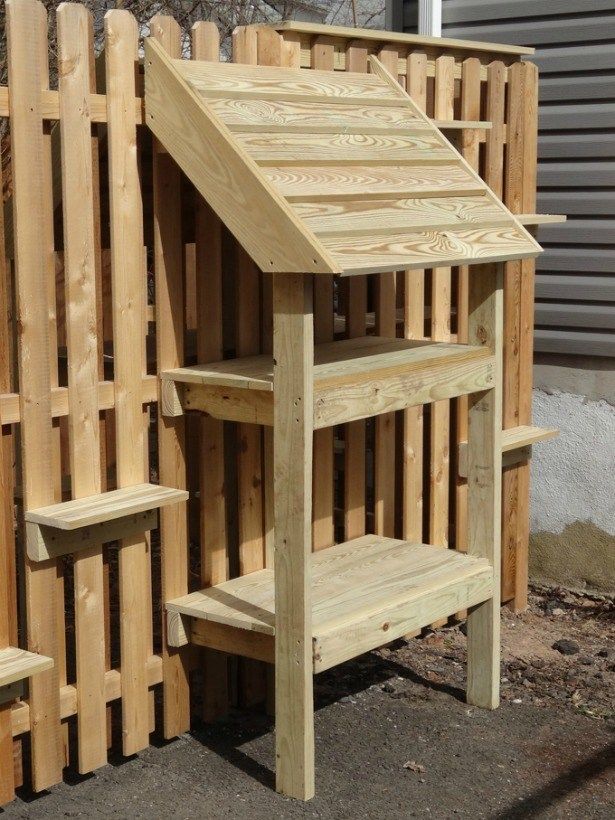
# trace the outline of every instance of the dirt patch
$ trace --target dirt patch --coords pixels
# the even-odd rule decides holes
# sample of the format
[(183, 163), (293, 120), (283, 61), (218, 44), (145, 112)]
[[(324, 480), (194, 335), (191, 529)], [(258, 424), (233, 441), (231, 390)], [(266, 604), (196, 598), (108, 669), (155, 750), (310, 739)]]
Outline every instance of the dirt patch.
[[(613, 603), (606, 598), (583, 596), (561, 590), (534, 589), (527, 612), (519, 616), (503, 611), (502, 707), (492, 713), (467, 706), (462, 698), (465, 681), (465, 638), (462, 628), (454, 626), (368, 654), (315, 678), (316, 704), (317, 796), (306, 805), (283, 798), (273, 792), (274, 741), (271, 722), (264, 714), (239, 712), (216, 724), (196, 727), (192, 732), (170, 743), (159, 742), (130, 760), (117, 760), (87, 778), (69, 774), (68, 782), (38, 797), (25, 792), (5, 810), (6, 818), (213, 818), (330, 818), (336, 820), (427, 817), (508, 820), (532, 818), (614, 818), (615, 814), (615, 637)], [(563, 655), (551, 646), (562, 638), (579, 644), (576, 654)]]

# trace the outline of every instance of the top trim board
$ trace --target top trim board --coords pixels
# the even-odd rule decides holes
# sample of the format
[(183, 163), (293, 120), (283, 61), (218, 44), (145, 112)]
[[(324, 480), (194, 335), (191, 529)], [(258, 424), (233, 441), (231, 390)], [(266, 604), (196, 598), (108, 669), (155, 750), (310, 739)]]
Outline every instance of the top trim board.
[(283, 21), (269, 26), (279, 32), (288, 31), (317, 36), (323, 35), (352, 40), (370, 40), (385, 43), (396, 43), (442, 49), (444, 48), (470, 51), (525, 56), (534, 55), (535, 48), (516, 46), (506, 44), (417, 35), (373, 29), (366, 29), (334, 26), (296, 21)]

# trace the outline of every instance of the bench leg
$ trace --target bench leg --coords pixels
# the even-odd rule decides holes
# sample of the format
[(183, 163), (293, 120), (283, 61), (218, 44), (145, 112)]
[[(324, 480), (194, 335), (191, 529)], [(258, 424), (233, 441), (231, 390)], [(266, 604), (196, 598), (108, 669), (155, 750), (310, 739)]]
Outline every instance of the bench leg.
[(494, 569), (494, 591), (491, 599), (475, 607), (469, 612), (467, 621), (468, 667), (467, 701), (482, 708), (495, 709), (499, 704), (500, 662), (500, 584), (501, 538), (501, 468), (502, 384), (502, 323), (503, 301), (503, 264), (476, 266), (470, 273), (469, 344), (486, 344), (494, 353), (496, 360), (495, 381), (493, 389), (471, 395), (469, 399), (468, 456), (468, 553), (488, 558)]
[(274, 274), (274, 433), (274, 562), (276, 623), (275, 656), (276, 786), (278, 793), (308, 801), (314, 794), (314, 738), (311, 579), (312, 511), (313, 381), (313, 342), (312, 277), (300, 274)]

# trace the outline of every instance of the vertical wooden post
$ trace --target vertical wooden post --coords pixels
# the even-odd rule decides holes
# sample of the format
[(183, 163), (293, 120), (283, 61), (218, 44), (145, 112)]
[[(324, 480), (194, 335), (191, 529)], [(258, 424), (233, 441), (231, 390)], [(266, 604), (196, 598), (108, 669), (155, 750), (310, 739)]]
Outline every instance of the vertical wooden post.
[[(346, 541), (366, 534), (366, 421), (360, 420), (345, 425), (344, 474), (344, 535)], [(366, 335), (367, 291), (367, 276), (354, 276), (347, 279), (346, 320), (346, 335), (349, 339)], [(352, 72), (368, 72), (368, 51), (365, 42), (351, 41), (346, 45), (346, 70)]]
[[(68, 359), (69, 411), (68, 421), (71, 482), (73, 499), (101, 493), (100, 434), (98, 403), (98, 353), (96, 293), (97, 233), (95, 198), (91, 129), (90, 110), (81, 103), (93, 89), (93, 29), (91, 15), (84, 6), (64, 3), (58, 9), (59, 80), (64, 228), (64, 272), (66, 296), (66, 327)], [(87, 773), (107, 763), (106, 733), (104, 581), (102, 543), (74, 555), (75, 617), (78, 743), (78, 765), (80, 773)]]
[(488, 558), (493, 567), (494, 585), (492, 598), (469, 611), (467, 623), (468, 655), (468, 674), (467, 699), (470, 704), (490, 709), (496, 708), (499, 703), (500, 661), (500, 586), (501, 490), (502, 336), (503, 264), (476, 266), (470, 276), (469, 299), (469, 343), (487, 345), (493, 353), (496, 363), (495, 385), (491, 390), (471, 395), (469, 402), (468, 445), (468, 554)]
[[(183, 249), (181, 215), (181, 171), (158, 141), (153, 139), (153, 204), (157, 371), (184, 366), (184, 306)], [(160, 509), (161, 581), (163, 602), (188, 593), (188, 544), (186, 503), (182, 502)], [(190, 727), (190, 697), (186, 650), (169, 648), (165, 639), (163, 643), (163, 685), (164, 737), (173, 738)], [(165, 417), (161, 411), (162, 402), (158, 401), (159, 482), (182, 490), (186, 488), (185, 417)], [(172, 58), (181, 58), (181, 33), (178, 23), (171, 17), (157, 14), (150, 22), (150, 34), (159, 41)], [(163, 609), (163, 632), (167, 628)]]
[[(317, 550), (331, 546), (334, 542), (334, 427), (317, 430), (314, 435), (314, 459), (313, 516), (313, 548)], [(333, 341), (334, 329), (333, 297), (334, 291), (333, 276), (317, 276), (314, 282), (314, 337), (317, 344)], [(319, 36), (313, 40), (311, 48), (311, 68), (317, 70), (334, 71), (334, 40), (325, 36)]]
[[(0, 650), (16, 642), (17, 634), (15, 588), (16, 584), (15, 561), (15, 544), (13, 518), (13, 454), (12, 427), (0, 427)], [(9, 273), (5, 254), (4, 223), (4, 209), (0, 209), (0, 393), (11, 392), (11, 382), (9, 324)], [(16, 783), (13, 760), (14, 744), (12, 734), (12, 702), (0, 703), (0, 806), (13, 800)], [(0, 190), (2, 190), (2, 170), (0, 166)]]
[[(199, 451), (200, 521), (200, 533), (201, 583), (203, 587), (218, 584), (228, 579), (228, 538), (226, 516), (224, 449), (224, 422), (202, 414), (199, 421), (200, 431)], [(199, 363), (222, 360), (223, 356), (222, 277), (222, 224), (217, 216), (196, 193), (195, 231), (196, 255), (197, 339), (197, 359)], [(226, 714), (229, 700), (228, 681), (228, 655), (203, 649), (204, 665), (203, 720), (212, 720)], [(219, 35), (215, 23), (198, 21), (192, 28), (192, 58), (199, 60), (219, 60)]]
[[(403, 432), (403, 457), (402, 520), (402, 534), (405, 539), (423, 543), (423, 444), (424, 412), (422, 404), (403, 410), (404, 427)], [(425, 271), (418, 269), (404, 271), (404, 337), (411, 339), (423, 339), (425, 332)], [(423, 52), (412, 52), (407, 59), (407, 93), (422, 110), (426, 112), (427, 100), (427, 55)]]
[[(439, 401), (432, 404), (430, 408), (430, 487), (429, 510), (429, 543), (436, 546), (448, 547), (449, 541), (449, 479), (450, 457), (450, 401)], [(432, 269), (431, 336), (434, 341), (450, 342), (451, 292), (452, 280), (451, 267), (437, 267)], [(447, 120), (453, 118), (454, 84), (454, 56), (444, 55), (436, 58), (434, 101), (434, 118)]]
[(314, 759), (311, 570), (312, 527), (311, 516), (313, 434), (313, 331), (312, 282), (310, 277), (299, 274), (274, 274), (274, 428), (275, 606), (276, 778), (277, 790), (285, 795), (306, 800), (314, 795)]
[[(374, 485), (375, 490), (374, 519), (374, 529), (377, 534), (389, 537), (395, 537), (395, 471), (396, 419), (395, 412), (377, 415), (375, 422)], [(396, 337), (396, 272), (378, 274), (375, 281), (376, 332), (378, 336)], [(398, 78), (398, 49), (392, 46), (385, 46), (378, 52), (378, 57), (393, 77)]]
[[(126, 487), (143, 482), (144, 434), (141, 389), (144, 356), (143, 217), (136, 147), (136, 126), (134, 114), (135, 76), (138, 57), (138, 31), (135, 18), (126, 10), (111, 10), (105, 16), (105, 43), (108, 134), (114, 350), (115, 418), (117, 476), (118, 487)], [(147, 539), (141, 534), (120, 541), (119, 558), (122, 724), (124, 755), (134, 754), (149, 744), (150, 718), (146, 665), (149, 652), (150, 621), (149, 568)]]
[[(50, 198), (45, 196), (47, 189), (40, 181), (46, 177), (41, 105), (41, 91), (47, 71), (41, 60), (39, 37), (46, 36), (47, 18), (44, 6), (34, 0), (8, 0), (7, 5), (8, 62), (11, 90), (11, 151), (13, 182), (13, 214), (17, 301), (19, 385), (24, 509), (29, 509), (54, 503), (53, 446), (51, 407), (50, 340), (49, 336), (48, 225), (52, 219)], [(56, 616), (59, 606), (57, 561), (34, 563), (25, 557), (25, 588), (28, 649), (54, 658), (54, 668), (32, 677), (29, 688), (33, 788), (38, 792), (62, 780), (63, 748), (61, 733), (58, 665), (60, 650)], [(37, 37), (32, 49), (33, 29)]]

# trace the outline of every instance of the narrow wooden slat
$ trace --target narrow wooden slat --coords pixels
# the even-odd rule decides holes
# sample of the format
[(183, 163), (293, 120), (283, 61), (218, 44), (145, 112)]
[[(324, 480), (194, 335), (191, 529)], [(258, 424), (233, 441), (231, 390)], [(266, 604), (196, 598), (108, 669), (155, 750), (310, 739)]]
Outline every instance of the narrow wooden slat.
[[(423, 542), (423, 439), (424, 411), (421, 404), (403, 411), (402, 495), (402, 533), (404, 538)], [(410, 339), (423, 339), (425, 331), (425, 271), (420, 269), (404, 271), (404, 337)], [(427, 105), (427, 58), (425, 53), (417, 51), (409, 54), (407, 58), (407, 92), (420, 109), (425, 112)]]
[[(522, 426), (531, 424), (532, 410), (535, 271), (535, 260), (524, 260), (521, 264), (521, 295), (519, 329), (519, 422)], [(524, 213), (533, 212), (536, 208), (537, 170), (538, 92), (538, 70), (535, 64), (522, 64), (523, 86), (522, 98), (523, 110), (523, 154), (522, 161), (523, 169), (522, 196), (520, 210)], [(519, 474), (517, 560), (515, 583), (514, 609), (519, 612), (526, 608), (528, 591), (530, 503), (530, 464), (526, 461), (517, 467)]]
[(287, 133), (285, 128), (282, 134), (273, 134), (265, 132), (236, 133), (240, 142), (250, 156), (262, 166), (273, 165), (331, 164), (335, 166), (368, 162), (376, 155), (380, 164), (395, 162), (399, 164), (436, 161), (451, 158), (448, 149), (442, 147), (432, 134), (426, 131), (408, 135), (376, 134), (348, 134), (340, 131), (329, 134)]
[[(519, 411), (520, 359), (519, 354), (522, 275), (520, 261), (514, 259), (506, 264), (504, 276), (504, 330), (503, 353), (503, 429), (517, 427), (519, 423)], [(509, 91), (506, 110), (507, 151), (505, 168), (501, 163), (493, 169), (487, 166), (486, 173), (492, 172), (486, 181), (496, 191), (505, 192), (505, 202), (512, 212), (522, 212), (523, 178), (523, 103), (521, 96), (524, 92), (522, 73), (518, 67), (513, 71), (511, 66), (508, 85)], [(518, 537), (518, 520), (520, 500), (520, 471), (516, 466), (505, 470), (503, 474), (502, 523), (502, 597), (504, 601), (514, 601), (517, 575), (519, 564), (517, 559), (520, 548)], [(503, 107), (495, 100), (495, 92), (492, 96), (494, 106)], [(504, 113), (500, 110), (500, 118), (504, 119)]]
[[(15, 540), (13, 517), (13, 435), (11, 427), (0, 427), (0, 649), (17, 643), (17, 618)], [(0, 392), (8, 392), (11, 388), (11, 347), (10, 332), (12, 328), (10, 304), (9, 270), (5, 253), (4, 210), (0, 209)], [(13, 800), (16, 784), (11, 714), (13, 705), (9, 701), (0, 704), (0, 806)], [(16, 762), (21, 763), (21, 748), (15, 748)], [(3, 191), (3, 175), (0, 167), (0, 185)]]
[[(430, 406), (430, 465), (429, 498), (429, 543), (435, 546), (447, 547), (449, 540), (449, 476), (450, 454), (450, 404), (446, 402), (437, 402)], [(437, 267), (432, 269), (431, 284), (431, 338), (438, 341), (448, 341), (450, 337), (451, 298), (452, 282), (451, 268)], [(436, 58), (436, 69), (434, 99), (434, 115), (436, 119), (451, 119), (453, 115), (454, 87), (454, 58), (448, 54)]]
[[(64, 273), (66, 292), (66, 325), (68, 356), (69, 411), (68, 421), (72, 498), (94, 495), (101, 492), (100, 433), (98, 418), (98, 354), (96, 289), (97, 233), (101, 227), (94, 222), (98, 212), (94, 199), (100, 194), (94, 187), (91, 123), (88, 110), (83, 108), (82, 101), (93, 89), (93, 25), (91, 16), (84, 6), (64, 3), (58, 10), (59, 80), (64, 232)], [(106, 701), (104, 695), (104, 679), (106, 667), (103, 554), (101, 543), (75, 554), (74, 562), (78, 745), (78, 767), (81, 774), (89, 772), (107, 763)], [(87, 335), (83, 333), (84, 326), (91, 330)]]
[(248, 98), (265, 99), (272, 97), (279, 100), (318, 101), (318, 97), (325, 97), (330, 105), (338, 102), (386, 104), (390, 101), (395, 106), (395, 96), (390, 88), (385, 88), (377, 77), (366, 75), (358, 76), (323, 70), (301, 70), (301, 74), (281, 68), (279, 72), (266, 66), (259, 66), (253, 70), (247, 70), (245, 66), (226, 63), (222, 65), (198, 63), (187, 61), (175, 61), (174, 65), (197, 92), (209, 98)]
[[(201, 416), (199, 424), (200, 550), (200, 579), (203, 586), (218, 584), (228, 578), (228, 544), (226, 514), (224, 450), (224, 422), (209, 416)], [(197, 360), (202, 363), (219, 360), (223, 357), (222, 278), (222, 224), (217, 216), (197, 193), (195, 221), (196, 257), (197, 333)], [(228, 679), (228, 660), (218, 653), (205, 651), (203, 658), (203, 719), (209, 721), (226, 714), (229, 702)], [(219, 55), (219, 33), (215, 24), (200, 22), (194, 25), (191, 34), (193, 59), (217, 59)]]
[[(358, 103), (333, 108), (326, 102), (296, 102), (280, 100), (254, 100), (220, 99), (209, 101), (208, 105), (233, 132), (250, 133), (254, 131), (314, 134), (333, 133), (337, 130), (343, 133), (388, 134), (406, 134), (410, 131), (415, 133), (426, 130), (411, 110), (404, 107), (365, 105)], [(359, 45), (357, 49), (365, 53), (364, 70), (367, 74), (367, 51)]]
[[(142, 205), (136, 151), (136, 129), (133, 118), (129, 116), (129, 100), (134, 97), (138, 38), (137, 22), (128, 11), (112, 10), (105, 15), (105, 51), (108, 118), (109, 179), (113, 305), (114, 358), (116, 405), (115, 421), (117, 482), (120, 488), (140, 483), (143, 476), (144, 430), (141, 401), (135, 386), (141, 383), (144, 345), (142, 313), (144, 308), (142, 255), (143, 241)], [(122, 678), (122, 718), (124, 755), (134, 754), (148, 745), (150, 725), (146, 666), (151, 618), (148, 587), (149, 568), (147, 542), (141, 535), (121, 541), (119, 555), (119, 575), (121, 616), (120, 627)]]
[(263, 167), (263, 173), (275, 186), (278, 191), (291, 202), (298, 201), (308, 201), (356, 199), (360, 197), (368, 197), (372, 199), (441, 196), (450, 192), (459, 195), (483, 195), (480, 185), (468, 179), (466, 172), (456, 164), (436, 166), (423, 166), (415, 168), (379, 166), (357, 166), (334, 169), (327, 167)]
[(312, 483), (313, 339), (312, 289), (310, 279), (298, 273), (274, 276), (274, 332), (273, 341), (275, 396), (274, 456), (275, 460), (275, 614), (276, 788), (280, 793), (306, 800), (314, 795), (314, 733), (312, 660), (311, 495)]
[[(332, 427), (318, 431), (314, 434), (313, 491), (313, 548), (317, 550), (331, 546), (334, 542), (334, 431)], [(314, 343), (323, 343), (333, 340), (333, 303), (334, 293), (333, 278), (329, 276), (318, 276), (314, 283)], [(316, 37), (312, 44), (312, 70), (333, 73), (334, 44), (328, 37)]]
[[(154, 140), (153, 159), (154, 265), (156, 293), (156, 349), (158, 370), (180, 366), (184, 363), (184, 286), (181, 196), (181, 172), (169, 155)], [(185, 502), (179, 502), (160, 510), (161, 584), (163, 601), (188, 592), (188, 548), (187, 511)], [(163, 642), (164, 737), (172, 738), (188, 730), (190, 723), (190, 702), (189, 681), (185, 651), (171, 649)], [(187, 483), (185, 454), (186, 434), (184, 418), (162, 416), (160, 400), (158, 406), (158, 470), (161, 483), (177, 489), (185, 489)], [(181, 31), (174, 18), (157, 14), (150, 22), (150, 33), (172, 57), (181, 57)]]
[[(376, 534), (391, 537), (395, 536), (395, 471), (393, 467), (395, 456), (395, 415), (390, 413), (376, 417), (375, 428), (374, 476), (374, 526)], [(381, 336), (396, 337), (396, 273), (384, 273), (377, 277), (375, 284), (376, 310), (376, 333)], [(398, 49), (393, 46), (386, 46), (379, 51), (378, 56), (383, 65), (397, 78)]]
[[(45, 176), (44, 144), (40, 111), (40, 93), (47, 74), (46, 64), (41, 64), (39, 41), (46, 40), (47, 22), (44, 7), (34, 0), (11, 0), (7, 5), (7, 22), (9, 79), (12, 87), (11, 112), (13, 211), (18, 322), (20, 327), (18, 354), (20, 381), (21, 449), (25, 509), (54, 502), (53, 443), (50, 394), (51, 390), (48, 288), (48, 244), (47, 226), (52, 222), (51, 201), (45, 198), (45, 189), (41, 182)], [(25, 558), (25, 589), (28, 648), (55, 659), (56, 666), (32, 679), (29, 689), (29, 705), (31, 717), (32, 784), (37, 792), (61, 781), (63, 760), (59, 697), (59, 663), (62, 644), (58, 639), (56, 619), (49, 614), (59, 611), (57, 563), (34, 564)]]
[[(238, 503), (239, 567), (241, 576), (259, 570), (265, 566), (266, 554), (264, 519), (263, 437), (261, 428), (253, 424), (238, 424), (237, 429), (237, 481)], [(240, 358), (258, 353), (261, 345), (261, 311), (259, 269), (239, 244), (234, 248), (236, 277), (235, 282), (235, 296), (236, 355)], [(256, 65), (259, 60), (279, 56), (281, 39), (274, 30), (260, 35), (260, 30), (240, 29), (236, 34), (233, 44), (233, 58), (235, 63)], [(243, 704), (249, 706), (264, 700), (266, 696), (266, 671), (262, 664), (248, 660), (242, 662), (239, 668), (240, 697)], [(267, 288), (263, 280), (264, 300)]]
[(382, 200), (377, 202), (359, 200), (338, 202), (294, 203), (294, 209), (318, 236), (351, 236), (356, 234), (401, 233), (406, 230), (411, 233), (426, 230), (456, 230), (461, 225), (469, 227), (488, 227), (509, 225), (509, 219), (503, 218), (501, 210), (486, 196), (460, 196), (453, 199), (442, 197)]
[[(463, 61), (460, 98), (461, 116), (465, 119), (479, 119), (481, 114), (481, 96), (480, 61), (476, 58), (470, 57)], [(467, 483), (456, 469), (455, 477), (455, 549), (467, 552)], [(459, 343), (466, 343), (468, 339), (468, 302), (470, 270), (468, 266), (461, 266), (458, 271), (457, 288), (457, 337)], [(467, 130), (462, 132), (461, 141), (461, 153), (474, 170), (479, 171), (479, 142), (477, 130)], [(467, 439), (468, 411), (468, 397), (462, 397), (457, 401), (456, 414), (456, 428), (455, 432), (457, 444)]]
[[(366, 527), (366, 425), (363, 419), (346, 425), (344, 434), (345, 440), (344, 459), (344, 538), (348, 540), (364, 535)], [(366, 335), (367, 291), (367, 277), (355, 277), (348, 280), (347, 286), (346, 315), (346, 334), (349, 339)], [(367, 73), (368, 68), (367, 49), (364, 43), (351, 41), (346, 47), (346, 71)]]

